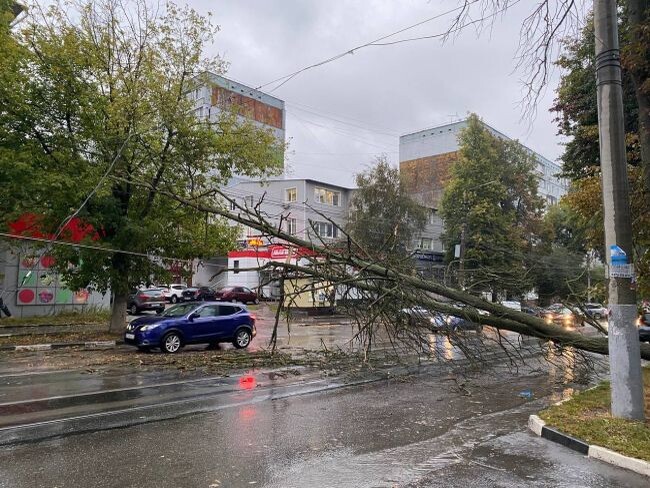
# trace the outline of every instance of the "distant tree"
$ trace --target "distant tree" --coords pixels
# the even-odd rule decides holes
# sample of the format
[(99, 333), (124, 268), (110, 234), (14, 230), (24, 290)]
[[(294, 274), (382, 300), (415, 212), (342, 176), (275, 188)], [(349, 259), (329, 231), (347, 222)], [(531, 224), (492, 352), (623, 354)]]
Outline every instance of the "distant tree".
[[(220, 254), (232, 246), (236, 231), (223, 220), (160, 197), (155, 190), (166, 189), (198, 202), (218, 204), (214, 189), (235, 173), (260, 176), (280, 170), (282, 149), (271, 132), (242, 121), (235, 112), (224, 112), (216, 122), (196, 117), (190, 93), (207, 80), (201, 75), (207, 71), (222, 73), (226, 65), (219, 57), (205, 57), (204, 48), (218, 29), (189, 7), (180, 8), (170, 3), (152, 10), (146, 0), (80, 0), (45, 8), (37, 4), (31, 8), (31, 15), (14, 35), (4, 31), (0, 49), (0, 172), (3, 216), (8, 219), (27, 211), (43, 215), (42, 225), (54, 233), (61, 222), (80, 207), (79, 217), (99, 231), (99, 245), (121, 250), (185, 259)], [(112, 290), (113, 310), (111, 328), (123, 328), (128, 290), (137, 284), (167, 277), (167, 262), (120, 253), (102, 253), (55, 247), (60, 270), (72, 287), (91, 286), (101, 291)], [(152, 185), (148, 191), (134, 185), (144, 182)]]
[(542, 244), (566, 249), (571, 252), (584, 255), (588, 250), (587, 243), (585, 237), (588, 231), (589, 224), (568, 204), (566, 200), (561, 200), (558, 204), (550, 206), (543, 217), (543, 222), (546, 232), (543, 236), (544, 241)]
[(388, 260), (394, 263), (406, 258), (416, 236), (422, 231), (427, 220), (427, 210), (409, 197), (400, 176), (399, 170), (391, 166), (385, 157), (379, 157), (371, 168), (356, 175), (356, 188), (350, 207), (350, 217), (346, 230), (355, 241), (368, 253), (375, 258)]
[[(569, 138), (562, 156), (563, 174), (572, 181), (569, 193), (563, 200), (563, 206), (582, 224), (585, 249), (591, 249), (604, 259), (604, 235), (600, 173), (597, 102), (596, 95), (593, 19), (589, 19), (579, 38), (564, 40), (562, 54), (556, 62), (563, 70), (552, 111), (556, 112), (559, 133)], [(650, 216), (648, 208), (650, 161), (643, 162), (643, 143), (650, 127), (644, 131), (639, 129), (644, 117), (639, 108), (639, 101), (649, 89), (647, 80), (645, 85), (637, 83), (650, 63), (647, 59), (648, 44), (639, 41), (650, 33), (650, 26), (647, 15), (643, 21), (646, 29), (631, 26), (628, 13), (630, 8), (621, 10), (621, 45), (623, 53), (623, 91), (629, 184), (633, 217), (634, 244), (636, 253), (635, 264), (638, 277), (639, 294), (643, 295), (650, 293)]]
[(540, 219), (543, 203), (537, 192), (536, 162), (534, 156), (516, 141), (504, 140), (492, 134), (476, 115), (472, 114), (468, 120), (468, 125), (459, 136), (460, 147), (458, 160), (450, 167), (450, 178), (443, 193), (441, 213), (445, 226), (443, 240), (448, 250), (447, 261), (452, 261), (455, 244), (461, 244), (463, 272), (460, 280), (466, 288), (475, 291), (487, 291), (520, 294), (531, 288), (531, 282), (525, 271), (526, 256), (536, 240), (535, 236), (540, 232)]

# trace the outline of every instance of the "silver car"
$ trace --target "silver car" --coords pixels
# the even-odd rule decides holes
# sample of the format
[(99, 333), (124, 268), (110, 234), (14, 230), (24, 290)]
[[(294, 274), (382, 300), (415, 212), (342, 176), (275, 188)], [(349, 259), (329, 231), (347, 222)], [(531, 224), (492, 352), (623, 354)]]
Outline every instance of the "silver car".
[(597, 303), (586, 303), (584, 307), (585, 311), (588, 316), (593, 318), (597, 320), (600, 320), (608, 317), (608, 309), (601, 304)]

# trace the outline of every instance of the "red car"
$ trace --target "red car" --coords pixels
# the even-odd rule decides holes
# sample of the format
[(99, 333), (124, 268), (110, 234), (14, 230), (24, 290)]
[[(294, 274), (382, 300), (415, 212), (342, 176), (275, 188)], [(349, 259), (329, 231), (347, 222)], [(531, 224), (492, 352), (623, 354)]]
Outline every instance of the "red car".
[(245, 303), (243, 304), (252, 303), (257, 304), (259, 301), (258, 294), (246, 287), (239, 287), (236, 286), (232, 287), (225, 287), (216, 292), (216, 299), (222, 301), (227, 301)]

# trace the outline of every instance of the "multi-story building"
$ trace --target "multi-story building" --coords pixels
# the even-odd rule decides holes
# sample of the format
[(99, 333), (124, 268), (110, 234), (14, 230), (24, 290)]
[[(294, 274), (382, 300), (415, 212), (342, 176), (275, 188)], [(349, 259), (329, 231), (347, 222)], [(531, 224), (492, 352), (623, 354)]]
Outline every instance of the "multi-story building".
[[(268, 222), (281, 226), (284, 231), (301, 239), (319, 244), (332, 242), (341, 236), (339, 230), (347, 224), (349, 208), (353, 189), (310, 179), (290, 179), (272, 179), (264, 181), (239, 181), (224, 189), (224, 193), (233, 200), (231, 209), (236, 213), (238, 205), (252, 209), (256, 207)], [(211, 281), (200, 284), (213, 284), (257, 288), (262, 285), (262, 292), (268, 297), (277, 295), (277, 291), (269, 274), (255, 269), (271, 261), (285, 261), (289, 259), (295, 263), (300, 261), (301, 254), (309, 251), (290, 249), (277, 239), (261, 234), (257, 229), (243, 226), (239, 241), (239, 249), (229, 252), (227, 258), (204, 263), (195, 276), (195, 282), (205, 281), (209, 277), (214, 277)], [(228, 269), (227, 273), (218, 274), (218, 269)]]
[[(439, 275), (442, 265), (444, 250), (440, 237), (443, 231), (443, 222), (437, 213), (451, 165), (457, 160), (459, 148), (458, 136), (461, 130), (467, 127), (467, 119), (457, 122), (443, 125), (401, 136), (399, 148), (400, 172), (409, 193), (419, 204), (431, 209), (431, 218), (419, 242), (417, 254), (419, 269)], [(566, 180), (557, 176), (561, 171), (561, 167), (531, 150), (526, 148), (537, 160), (538, 192), (549, 204), (554, 204), (566, 193), (568, 185)], [(509, 139), (507, 136), (486, 124), (483, 124), (491, 133), (500, 138)]]
[[(456, 160), (459, 147), (458, 138), (460, 131), (467, 127), (467, 119), (457, 122), (443, 125), (400, 136), (399, 149), (400, 171), (408, 184), (410, 193), (422, 204), (434, 208), (438, 208), (450, 166)], [(561, 171), (560, 166), (530, 149), (526, 148), (535, 158), (537, 162), (537, 173), (539, 177), (538, 192), (549, 204), (554, 204), (566, 193), (568, 186), (567, 180), (558, 176)], [(484, 123), (485, 127), (495, 136), (505, 139), (511, 139), (502, 133)]]
[[(236, 81), (211, 73), (206, 73), (208, 82), (194, 90), (189, 95), (195, 104), (195, 114), (197, 118), (203, 119), (207, 118), (212, 122), (217, 122), (222, 111), (233, 109), (237, 110), (241, 118), (253, 122), (263, 128), (270, 129), (284, 148), (285, 140), (286, 115), (284, 101)], [(236, 182), (243, 177), (235, 177)]]
[[(233, 109), (237, 110), (241, 120), (251, 121), (261, 127), (272, 131), (280, 144), (284, 148), (285, 140), (286, 114), (284, 101), (236, 81), (211, 73), (206, 73), (207, 82), (193, 90), (188, 95), (194, 102), (196, 118), (207, 119), (211, 122), (216, 123), (223, 111)], [(225, 257), (214, 257), (210, 259), (194, 260), (192, 283), (196, 285), (223, 285), (227, 283), (227, 275), (218, 273), (218, 271), (226, 268), (229, 260)], [(250, 181), (252, 179), (236, 174), (229, 181), (227, 187), (234, 188), (241, 182)], [(279, 158), (284, 161), (283, 153)]]

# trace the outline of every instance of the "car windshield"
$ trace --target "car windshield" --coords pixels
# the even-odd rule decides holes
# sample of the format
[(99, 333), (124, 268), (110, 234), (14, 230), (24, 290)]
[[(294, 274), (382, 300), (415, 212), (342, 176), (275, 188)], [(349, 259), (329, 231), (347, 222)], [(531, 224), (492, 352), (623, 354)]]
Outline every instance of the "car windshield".
[(160, 316), (171, 317), (180, 317), (185, 315), (189, 313), (198, 306), (195, 304), (180, 304), (171, 307), (164, 311)]
[(145, 291), (141, 293), (147, 296), (158, 296), (162, 295), (162, 291), (159, 289), (150, 290), (145, 290)]

